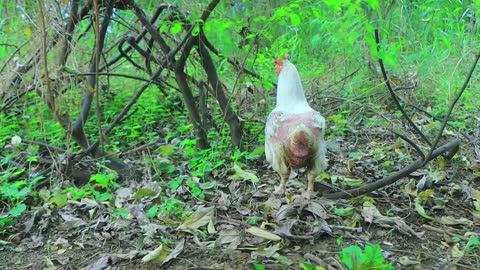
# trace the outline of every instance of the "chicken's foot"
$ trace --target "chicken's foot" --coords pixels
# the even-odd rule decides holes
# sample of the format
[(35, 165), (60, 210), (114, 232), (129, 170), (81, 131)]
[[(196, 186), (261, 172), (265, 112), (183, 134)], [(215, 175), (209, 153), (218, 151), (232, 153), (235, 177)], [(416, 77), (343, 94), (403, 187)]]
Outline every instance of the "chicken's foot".
[(280, 179), (281, 177), (279, 186), (275, 189), (274, 194), (275, 195), (282, 195), (282, 196), (286, 194), (286, 183), (288, 178), (288, 174), (286, 175), (282, 175), (281, 174)]

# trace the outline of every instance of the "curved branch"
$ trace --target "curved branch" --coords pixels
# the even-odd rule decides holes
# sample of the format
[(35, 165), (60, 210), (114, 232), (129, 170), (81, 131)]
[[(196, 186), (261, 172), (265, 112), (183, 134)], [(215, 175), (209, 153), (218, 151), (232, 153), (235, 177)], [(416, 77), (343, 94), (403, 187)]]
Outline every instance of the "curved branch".
[[(161, 4), (154, 13), (154, 14), (150, 20), (150, 23), (153, 24), (158, 18), (163, 10), (172, 8), (172, 5), (168, 4)], [(99, 68), (100, 72), (104, 70), (108, 67), (114, 64), (120, 60), (123, 56), (124, 55), (120, 54), (115, 57)], [(144, 37), (146, 35), (147, 31), (145, 28), (139, 35), (135, 37), (135, 42), (137, 43), (141, 41)], [(122, 51), (125, 53), (129, 52), (133, 48), (131, 47), (127, 47)]]
[[(73, 33), (76, 25), (77, 25), (81, 18), (80, 14), (78, 14), (79, 0), (73, 0), (71, 6), (69, 13), (69, 19), (65, 27), (65, 35), (64, 33), (65, 40), (58, 60), (61, 66), (64, 66), (66, 63), (69, 55), (71, 51), (71, 41), (73, 37)], [(85, 14), (85, 10), (90, 10), (91, 7), (88, 5), (82, 9), (81, 14)]]
[[(402, 178), (407, 176), (418, 169), (424, 166), (424, 161), (420, 158), (414, 162), (405, 167), (401, 170), (396, 173), (397, 174), (390, 175), (382, 179), (358, 188), (348, 190), (324, 195), (323, 197), (330, 199), (334, 199), (351, 198), (366, 194), (384, 187), (393, 183)], [(438, 148), (432, 152), (432, 155), (426, 157), (425, 161), (427, 162), (437, 157), (438, 156), (448, 152), (447, 156), (452, 156), (458, 150), (460, 142), (457, 138)]]
[[(155, 81), (156, 79), (161, 73), (168, 64), (168, 59), (172, 58), (181, 48), (187, 41), (191, 35), (191, 31), (194, 29), (191, 27), (190, 31), (186, 34), (184, 38), (177, 47), (168, 54), (166, 58), (157, 70), (155, 71), (150, 80), (146, 80), (146, 84), (143, 85), (131, 98), (127, 104), (108, 127), (108, 128), (104, 130), (104, 135), (106, 136), (112, 131), (114, 127), (121, 123), (121, 121), (125, 119), (125, 115), (128, 113), (131, 108), (138, 100), (145, 90), (152, 84), (156, 84)], [(94, 149), (100, 144), (98, 140), (88, 148), (85, 152), (88, 153)]]
[(146, 28), (148, 32), (156, 42), (160, 45), (161, 49), (165, 55), (169, 53), (171, 49), (154, 26), (152, 23), (150, 23), (146, 16), (144, 12), (139, 6), (135, 5), (133, 9), (137, 17), (145, 28)]
[(405, 141), (413, 147), (421, 157), (422, 160), (425, 160), (425, 155), (418, 145), (413, 142), (412, 140), (405, 136), (395, 131), (392, 131), (392, 133), (393, 133)]
[[(426, 143), (430, 146), (432, 145), (431, 143), (415, 124), (407, 114), (401, 105), (393, 89), (390, 84), (383, 62), (383, 61), (379, 56), (379, 62), (385, 84), (386, 84), (387, 88), (391, 95), (393, 100), (397, 107), (405, 118), (409, 124), (414, 130), (423, 140)], [(377, 45), (377, 52), (380, 52), (380, 42), (379, 33), (378, 29), (375, 29), (375, 38)]]
[[(449, 109), (443, 120), (441, 128), (438, 133), (432, 146), (427, 156), (428, 157), (432, 154), (442, 135), (445, 128), (456, 103), (457, 103), (460, 98), (468, 85), (475, 69), (479, 61), (480, 57), (480, 53), (477, 53), (476, 58), (463, 85), (461, 89), (457, 94), (454, 101), (450, 104)], [(427, 162), (426, 160), (425, 163)]]
[(134, 48), (138, 50), (138, 46), (134, 38), (132, 38), (134, 42), (130, 42), (130, 37), (127, 37), (123, 39), (122, 40), (118, 46), (118, 49), (121, 56), (123, 57), (135, 67), (139, 69), (140, 70), (145, 70), (145, 68), (144, 68), (131, 59), (131, 58), (123, 48), (123, 44), (126, 42), (130, 43), (130, 47), (127, 47), (127, 49), (131, 49)]
[[(444, 119), (442, 119), (433, 115), (424, 109), (421, 108), (414, 104), (408, 104), (408, 106), (410, 106), (415, 109), (432, 119), (440, 122)], [(459, 133), (470, 143), (472, 142), (472, 138), (469, 135), (462, 131), (457, 127), (447, 122), (447, 126), (448, 126), (453, 129), (454, 129)]]
[[(0, 46), (11, 46), (16, 48), (14, 52), (11, 55), (0, 69), (0, 74), (2, 73), (10, 62), (11, 61), (15, 58), (15, 56), (23, 47), (29, 43), (29, 40), (28, 40), (24, 42), (19, 46), (15, 45), (4, 44), (0, 44)], [(17, 72), (16, 70), (13, 72)], [(17, 69), (17, 67), (14, 68)]]

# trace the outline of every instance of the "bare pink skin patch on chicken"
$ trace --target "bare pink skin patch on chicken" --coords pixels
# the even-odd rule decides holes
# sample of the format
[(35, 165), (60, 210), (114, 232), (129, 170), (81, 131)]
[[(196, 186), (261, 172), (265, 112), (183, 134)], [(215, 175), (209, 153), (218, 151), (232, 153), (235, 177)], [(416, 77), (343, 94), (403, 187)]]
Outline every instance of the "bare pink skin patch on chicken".
[(285, 151), (288, 152), (288, 157), (287, 161), (291, 168), (302, 168), (310, 166), (310, 160), (315, 153), (316, 152), (312, 151), (310, 143), (306, 134), (301, 132), (297, 133), (293, 139), (294, 143), (290, 145), (285, 145)]
[(292, 115), (288, 115), (284, 116), (281, 112), (273, 112), (273, 115), (279, 123), (279, 127), (275, 135), (271, 138), (272, 142), (279, 142), (283, 141), (288, 138), (292, 131), (301, 124), (305, 125), (308, 128), (315, 132), (320, 133), (320, 128), (313, 125), (312, 118), (312, 113), (310, 112), (299, 114)]
[[(314, 126), (312, 120), (312, 113), (310, 112), (282, 117), (282, 113), (276, 112), (274, 116), (280, 124), (274, 136), (269, 139), (272, 143), (280, 143), (282, 144), (287, 155), (287, 160), (289, 167), (295, 169), (307, 167), (311, 165), (309, 161), (313, 156), (317, 150), (309, 140), (308, 135), (304, 132), (295, 132), (299, 125), (302, 125), (309, 130), (316, 136), (320, 136), (321, 130), (318, 126)], [(295, 134), (293, 138), (288, 138), (293, 134)]]

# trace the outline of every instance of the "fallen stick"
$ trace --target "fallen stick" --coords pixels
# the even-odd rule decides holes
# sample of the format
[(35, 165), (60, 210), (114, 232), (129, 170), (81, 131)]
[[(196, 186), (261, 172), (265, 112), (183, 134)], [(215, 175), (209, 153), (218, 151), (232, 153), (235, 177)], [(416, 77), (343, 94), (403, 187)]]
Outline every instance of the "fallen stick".
[(421, 157), (415, 161), (396, 173), (397, 174), (390, 175), (379, 180), (361, 187), (329, 194), (322, 195), (324, 198), (333, 199), (351, 198), (366, 194), (392, 184), (398, 180), (403, 178), (409, 175), (413, 172), (424, 166), (428, 162), (434, 159), (440, 155), (448, 152), (447, 157), (451, 158), (459, 148), (460, 140), (456, 139), (451, 141), (434, 150), (431, 155), (429, 155), (425, 161)]
[(469, 238), (458, 234), (452, 233), (454, 232), (447, 231), (447, 230), (435, 227), (425, 224), (423, 224), (422, 227), (428, 230), (441, 234), (446, 234), (453, 237), (457, 237), (463, 240), (468, 242), (469, 240)]

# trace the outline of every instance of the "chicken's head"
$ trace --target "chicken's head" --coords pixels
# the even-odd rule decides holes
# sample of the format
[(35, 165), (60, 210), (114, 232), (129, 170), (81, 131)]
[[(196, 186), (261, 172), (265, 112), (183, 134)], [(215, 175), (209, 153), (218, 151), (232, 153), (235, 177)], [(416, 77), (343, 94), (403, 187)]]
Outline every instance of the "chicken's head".
[[(276, 70), (277, 75), (280, 75), (281, 70), (282, 70), (284, 65), (283, 61), (278, 60), (278, 58), (275, 58), (275, 62)], [(284, 60), (288, 60), (289, 55), (287, 54), (285, 54), (283, 58)]]

